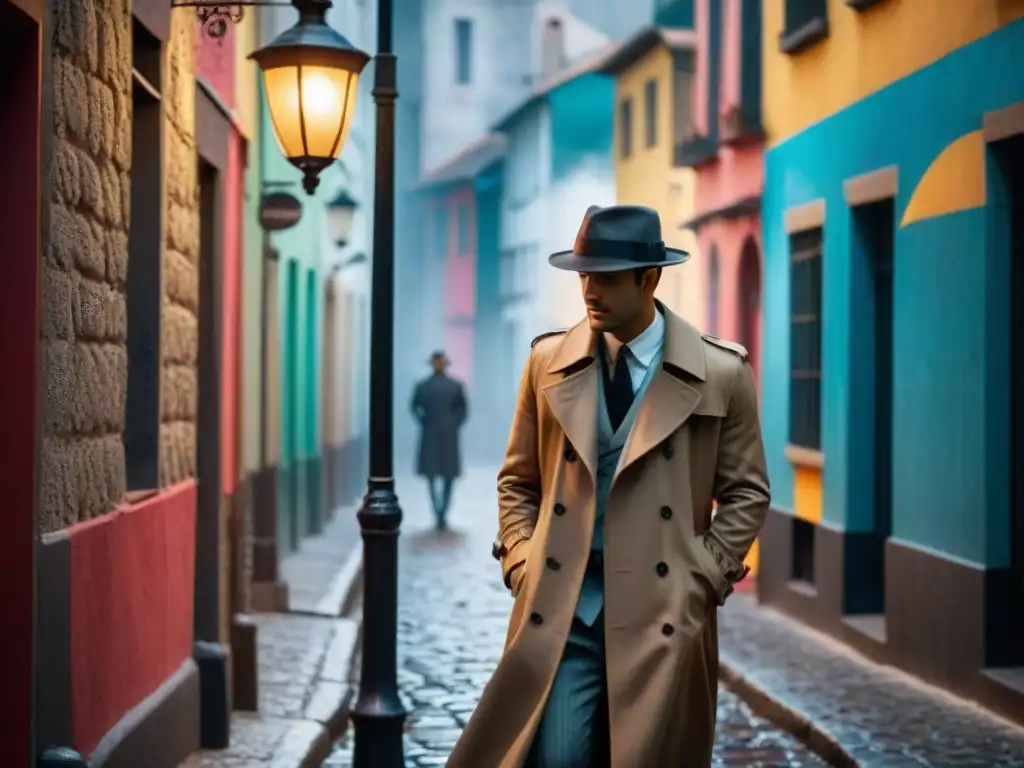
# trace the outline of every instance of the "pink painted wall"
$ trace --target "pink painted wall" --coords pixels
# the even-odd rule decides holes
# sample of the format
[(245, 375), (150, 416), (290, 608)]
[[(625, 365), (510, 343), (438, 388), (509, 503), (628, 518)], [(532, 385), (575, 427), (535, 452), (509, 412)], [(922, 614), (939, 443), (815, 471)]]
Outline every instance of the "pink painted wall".
[[(476, 223), (475, 194), (472, 185), (451, 192), (442, 202), (447, 210), (448, 231), (445, 264), (444, 306), (446, 351), (452, 362), (452, 374), (470, 387), (474, 368), (473, 352), (475, 335), (473, 326), (466, 324), (475, 320), (476, 296)], [(459, 234), (459, 211), (463, 206), (468, 218), (468, 230), (464, 249), (460, 251)]]
[[(758, 258), (758, 275), (764, 274), (761, 253), (761, 222), (758, 213), (739, 218), (714, 220), (700, 227), (698, 236), (705, 269), (709, 269), (712, 249), (717, 249), (719, 261), (719, 283), (717, 331), (724, 338), (738, 340), (753, 336), (753, 340), (747, 339), (755, 372), (759, 372), (760, 352), (760, 317), (753, 322), (753, 333), (745, 333), (741, 325), (741, 303), (745, 296), (741, 278), (742, 253), (748, 241), (756, 247)], [(695, 19), (698, 33), (697, 74), (694, 85), (695, 121), (701, 131), (705, 131), (712, 120), (718, 120), (720, 115), (708, 115), (708, 30), (709, 2), (722, 2), (723, 34), (719, 72), (720, 114), (739, 102), (740, 94), (741, 52), (741, 0), (696, 0)], [(761, 144), (742, 146), (719, 146), (717, 160), (699, 168), (696, 192), (695, 214), (699, 215), (727, 207), (742, 200), (762, 194), (764, 182), (763, 148)]]
[(196, 75), (206, 81), (229, 108), (235, 108), (235, 61), (236, 31), (233, 25), (229, 24), (225, 36), (217, 40), (211, 39), (197, 30), (195, 41), (195, 61)]
[(241, 300), (241, 271), (243, 219), (244, 173), (246, 149), (245, 139), (234, 129), (228, 147), (228, 166), (223, 183), (224, 193), (222, 311), (222, 365), (221, 372), (222, 400), (221, 447), (223, 492), (227, 495), (234, 493), (239, 471), (238, 454), (239, 394), (241, 389), (239, 385)]

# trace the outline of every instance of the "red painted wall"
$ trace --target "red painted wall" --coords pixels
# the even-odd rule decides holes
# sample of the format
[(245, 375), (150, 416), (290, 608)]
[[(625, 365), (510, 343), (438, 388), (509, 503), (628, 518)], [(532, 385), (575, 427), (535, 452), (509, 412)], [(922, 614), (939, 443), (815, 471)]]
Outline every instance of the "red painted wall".
[(104, 734), (135, 706), (161, 685), (192, 654), (196, 487), (190, 479), (136, 505), (123, 507), (109, 514), (66, 529), (70, 535), (71, 675), (74, 748), (88, 756)]
[[(450, 192), (443, 201), (448, 213), (448, 231), (445, 270), (444, 314), (445, 320), (445, 348), (452, 361), (452, 374), (471, 388), (474, 365), (474, 328), (476, 300), (476, 246), (477, 242), (475, 196), (473, 185), (468, 185)], [(460, 210), (467, 221), (464, 243), (460, 243)]]
[(235, 105), (235, 59), (236, 31), (232, 25), (228, 23), (226, 34), (221, 39), (212, 39), (203, 34), (197, 34), (195, 38), (195, 61), (196, 75), (206, 81), (229, 108), (233, 109)]
[(3, 629), (0, 633), (0, 676), (3, 692), (0, 696), (0, 742), (4, 765), (23, 766), (31, 764), (32, 664), (34, 650), (33, 619), (37, 397), (39, 381), (38, 345), (40, 224), (39, 219), (40, 184), (39, 129), (40, 27), (28, 17), (0, 0), (0, 68), (6, 75), (0, 93), (0, 165), (4, 170), (4, 183), (0, 185), (0, 229), (3, 233), (5, 273), (0, 285), (0, 357), (15, 375), (4, 376), (0, 382), (0, 495), (3, 506), (3, 554), (0, 558), (0, 614), (3, 618)]
[(222, 400), (221, 449), (222, 463), (221, 472), (223, 492), (228, 496), (234, 493), (239, 473), (238, 460), (239, 382), (239, 329), (241, 305), (241, 272), (243, 217), (245, 141), (235, 128), (232, 132), (228, 149), (228, 167), (224, 177), (224, 197), (222, 309)]

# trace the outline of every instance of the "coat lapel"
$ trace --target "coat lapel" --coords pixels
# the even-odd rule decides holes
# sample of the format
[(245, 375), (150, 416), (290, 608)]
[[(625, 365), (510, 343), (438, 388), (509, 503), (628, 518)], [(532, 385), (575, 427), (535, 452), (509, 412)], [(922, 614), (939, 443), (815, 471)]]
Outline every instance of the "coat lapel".
[(553, 355), (547, 370), (553, 374), (562, 373), (564, 377), (542, 388), (553, 414), (569, 442), (580, 457), (592, 477), (596, 477), (597, 445), (598, 367), (595, 363), (597, 338), (590, 330), (587, 322), (583, 321), (571, 329), (562, 340), (560, 347)]
[(698, 330), (681, 318), (666, 309), (659, 302), (659, 310), (664, 313), (666, 321), (662, 368), (655, 374), (641, 403), (618, 465), (616, 477), (628, 467), (664, 441), (684, 424), (700, 403), (702, 396), (700, 389), (684, 381), (681, 376), (687, 375), (701, 382), (706, 379), (703, 342)]

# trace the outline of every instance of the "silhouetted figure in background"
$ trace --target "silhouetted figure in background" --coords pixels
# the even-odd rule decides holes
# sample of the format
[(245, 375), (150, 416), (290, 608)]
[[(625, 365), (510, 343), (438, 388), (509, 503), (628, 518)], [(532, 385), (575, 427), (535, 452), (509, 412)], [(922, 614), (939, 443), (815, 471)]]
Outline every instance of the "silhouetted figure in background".
[(411, 408), (421, 427), (417, 466), (417, 474), (427, 478), (438, 529), (446, 529), (446, 517), (450, 502), (453, 482), (461, 473), (459, 442), (459, 430), (467, 418), (468, 408), (463, 385), (447, 375), (446, 370), (450, 361), (443, 351), (436, 351), (430, 358), (433, 374), (419, 382), (414, 389)]

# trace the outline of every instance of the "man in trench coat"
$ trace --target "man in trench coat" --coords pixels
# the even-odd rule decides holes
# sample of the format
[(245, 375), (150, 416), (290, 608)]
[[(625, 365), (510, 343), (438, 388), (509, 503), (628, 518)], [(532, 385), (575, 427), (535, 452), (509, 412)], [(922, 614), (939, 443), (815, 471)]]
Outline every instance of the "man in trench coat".
[(459, 430), (466, 420), (468, 408), (463, 385), (447, 375), (448, 359), (444, 352), (438, 351), (431, 356), (432, 375), (420, 381), (415, 387), (411, 403), (411, 410), (421, 427), (421, 431), (417, 462), (417, 473), (427, 479), (433, 509), (438, 529), (447, 528), (446, 516), (450, 505), (453, 482), (461, 473), (461, 461), (459, 443)]
[(685, 261), (687, 253), (663, 246), (658, 214), (647, 207), (616, 206), (589, 209), (572, 250), (551, 255), (552, 266), (579, 271), (588, 318), (566, 332), (545, 334), (535, 339), (522, 378), (505, 459), (498, 476), (499, 536), (494, 548), (505, 582), (515, 597), (504, 654), (449, 760), (448, 768), (590, 768), (704, 768), (711, 763), (715, 727), (718, 660), (716, 612), (746, 572), (742, 561), (761, 528), (770, 498), (753, 378), (744, 347), (703, 334), (653, 299), (662, 268)]

